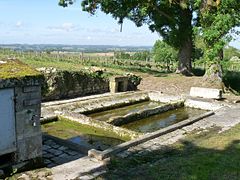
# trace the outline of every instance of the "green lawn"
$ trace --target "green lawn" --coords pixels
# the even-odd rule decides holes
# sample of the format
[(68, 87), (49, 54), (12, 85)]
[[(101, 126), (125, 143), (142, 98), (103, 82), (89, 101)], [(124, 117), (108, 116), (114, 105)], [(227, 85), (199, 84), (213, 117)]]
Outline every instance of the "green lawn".
[(135, 155), (126, 159), (118, 158), (112, 160), (107, 173), (97, 179), (158, 179), (197, 180), (207, 179), (212, 180), (224, 179), (229, 180), (240, 179), (240, 125), (237, 126), (229, 130), (219, 134), (216, 128), (208, 132), (202, 133), (198, 135), (192, 135), (181, 141), (161, 151), (156, 151), (141, 155)]

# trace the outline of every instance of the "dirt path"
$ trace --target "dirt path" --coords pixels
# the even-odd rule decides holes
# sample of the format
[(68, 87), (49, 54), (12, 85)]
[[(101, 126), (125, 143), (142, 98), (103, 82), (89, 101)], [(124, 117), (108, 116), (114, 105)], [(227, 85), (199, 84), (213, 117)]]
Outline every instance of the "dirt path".
[(141, 90), (154, 90), (159, 91), (165, 94), (178, 95), (184, 95), (182, 96), (188, 95), (191, 87), (196, 86), (201, 86), (201, 84), (199, 82), (203, 81), (201, 77), (186, 77), (179, 75), (173, 74), (169, 74), (164, 76), (160, 76), (158, 77), (153, 75), (139, 74), (142, 78), (143, 78), (141, 84), (137, 87)]
[[(159, 76), (141, 73), (135, 73), (138, 75), (142, 77), (143, 78), (140, 85), (137, 87), (141, 90), (153, 90), (162, 92), (163, 94), (172, 95), (182, 96), (184, 97), (188, 96), (190, 91), (191, 87), (210, 87), (215, 88), (212, 85), (204, 81), (202, 77), (193, 76), (191, 77), (186, 77), (181, 75), (175, 74), (160, 74)], [(224, 93), (223, 96), (225, 100), (225, 101), (235, 103), (237, 102), (240, 103), (240, 96), (235, 96), (234, 94), (230, 93)]]

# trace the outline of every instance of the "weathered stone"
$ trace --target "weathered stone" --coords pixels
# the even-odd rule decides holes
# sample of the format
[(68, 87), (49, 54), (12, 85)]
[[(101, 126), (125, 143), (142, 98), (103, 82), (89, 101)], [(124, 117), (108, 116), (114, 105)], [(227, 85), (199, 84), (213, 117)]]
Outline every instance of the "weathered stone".
[(195, 87), (191, 87), (190, 94), (190, 96), (195, 97), (207, 98), (214, 99), (222, 99), (222, 90), (218, 89), (208, 88)]
[[(41, 98), (41, 84), (43, 77), (39, 72), (31, 68), (17, 60), (10, 59), (4, 64), (0, 64), (1, 68), (0, 77), (0, 91), (6, 88), (12, 90), (13, 94), (11, 98), (9, 98), (9, 102), (13, 102), (13, 106), (15, 111), (12, 112), (14, 117), (14, 128), (15, 134), (11, 136), (13, 137), (14, 135), (15, 143), (10, 143), (16, 147), (9, 153), (13, 153), (14, 161), (18, 165), (29, 160), (35, 159), (37, 160), (41, 157), (42, 153), (42, 136), (40, 124), (40, 114), (41, 106), (40, 108)], [(0, 137), (0, 138), (4, 138), (3, 141), (7, 141), (4, 137)], [(4, 112), (0, 112), (1, 115)], [(1, 126), (5, 125), (3, 123)], [(23, 105), (27, 105), (27, 107)], [(3, 151), (1, 148), (1, 152)], [(23, 103), (28, 102), (30, 103)]]
[(24, 93), (35, 92), (40, 92), (41, 90), (40, 91), (40, 86), (29, 86), (27, 87), (23, 87), (23, 91)]
[(110, 80), (110, 92), (112, 93), (123, 92), (127, 91), (128, 83), (128, 77), (120, 76), (113, 76), (115, 77), (111, 77)]
[(189, 107), (202, 109), (207, 110), (212, 110), (214, 111), (219, 109), (225, 106), (222, 104), (207, 100), (197, 100), (188, 98), (185, 102), (185, 106)]

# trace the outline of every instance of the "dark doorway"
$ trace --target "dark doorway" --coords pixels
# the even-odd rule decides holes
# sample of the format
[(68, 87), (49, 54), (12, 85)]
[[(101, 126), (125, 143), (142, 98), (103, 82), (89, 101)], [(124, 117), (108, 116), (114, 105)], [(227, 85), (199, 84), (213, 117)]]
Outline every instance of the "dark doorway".
[(118, 84), (118, 92), (124, 92), (124, 82), (123, 81), (119, 81)]

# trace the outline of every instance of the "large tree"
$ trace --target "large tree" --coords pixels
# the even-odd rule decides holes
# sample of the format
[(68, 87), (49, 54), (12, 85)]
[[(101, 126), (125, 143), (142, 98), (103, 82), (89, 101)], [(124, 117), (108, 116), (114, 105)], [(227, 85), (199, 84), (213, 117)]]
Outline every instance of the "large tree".
[(232, 39), (232, 34), (237, 32), (236, 31), (235, 27), (240, 26), (240, 0), (200, 0), (195, 4), (198, 8), (197, 12), (200, 20), (200, 34), (205, 44), (204, 56), (204, 60), (208, 63), (208, 67), (205, 74), (205, 79), (214, 83), (217, 85), (223, 85), (222, 80), (222, 70), (220, 62), (223, 58), (223, 49), (226, 44)]
[[(196, 19), (193, 19), (193, 0), (186, 1), (182, 0), (178, 2), (173, 0), (111, 0), (82, 0), (82, 6), (83, 10), (93, 14), (99, 9), (105, 13), (110, 14), (121, 24), (124, 22), (124, 19), (128, 19), (134, 22), (138, 27), (144, 24), (148, 25), (150, 30), (158, 32), (166, 43), (178, 50), (178, 54), (179, 64), (177, 72), (181, 73), (185, 75), (191, 75), (192, 69), (191, 60), (192, 56), (193, 42), (193, 28), (192, 28), (195, 24)], [(65, 7), (73, 3), (73, 0), (60, 0), (59, 3), (61, 6)]]

